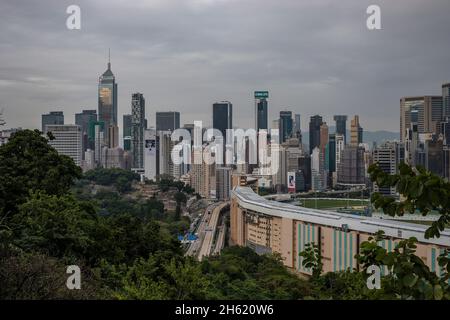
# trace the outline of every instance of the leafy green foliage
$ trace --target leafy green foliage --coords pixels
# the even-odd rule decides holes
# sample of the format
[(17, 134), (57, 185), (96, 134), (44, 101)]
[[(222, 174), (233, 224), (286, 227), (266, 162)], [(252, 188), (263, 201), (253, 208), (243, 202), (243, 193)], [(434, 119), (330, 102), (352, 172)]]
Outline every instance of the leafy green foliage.
[(166, 192), (171, 188), (175, 188), (178, 192), (182, 192), (182, 191), (188, 194), (192, 194), (196, 191), (189, 185), (186, 185), (184, 182), (180, 181), (175, 181), (173, 177), (166, 175), (161, 175), (159, 178), (158, 185), (161, 191)]
[(383, 196), (379, 193), (373, 193), (371, 200), (376, 208), (382, 208), (385, 213), (391, 216), (402, 216), (406, 213), (414, 213), (418, 210), (424, 217), (433, 210), (438, 212), (440, 216), (438, 220), (433, 222), (426, 232), (424, 237), (428, 238), (439, 237), (441, 233), (450, 222), (450, 183), (442, 178), (427, 171), (422, 167), (413, 168), (404, 163), (399, 165), (399, 173), (392, 175), (386, 173), (375, 164), (370, 167), (368, 171), (372, 181), (376, 182), (379, 187), (395, 187), (398, 192), (405, 198), (403, 201), (396, 201), (393, 197)]
[(214, 288), (209, 291), (208, 299), (300, 299), (306, 296), (310, 295), (311, 290), (308, 282), (289, 272), (284, 266), (279, 256), (275, 256), (259, 255), (249, 248), (243, 247), (230, 247), (224, 249), (220, 256), (214, 256), (202, 262), (202, 269)]
[(122, 193), (128, 192), (132, 190), (132, 181), (139, 181), (140, 175), (131, 171), (117, 168), (106, 169), (104, 168), (97, 168), (89, 171), (84, 174), (84, 178), (89, 181), (94, 182), (97, 184), (105, 186), (115, 186), (118, 191)]
[(15, 133), (7, 144), (0, 147), (0, 214), (11, 215), (17, 210), (18, 206), (26, 201), (30, 191), (34, 191), (41, 190), (50, 195), (63, 195), (68, 192), (76, 179), (81, 177), (81, 169), (75, 164), (71, 158), (60, 154), (52, 147), (48, 144), (48, 140), (42, 136), (40, 131), (24, 130)]
[(305, 245), (305, 250), (299, 253), (299, 256), (304, 258), (303, 259), (302, 264), (304, 268), (312, 269), (312, 274), (313, 278), (315, 278), (319, 277), (322, 271), (323, 265), (319, 246), (314, 244), (315, 243), (309, 243)]
[[(450, 299), (450, 289), (447, 281), (448, 273), (442, 277), (438, 276), (435, 272), (431, 272), (427, 265), (417, 256), (415, 256), (417, 239), (411, 238), (400, 241), (393, 251), (389, 252), (385, 249), (379, 246), (377, 243), (385, 238), (383, 232), (378, 232), (375, 237), (371, 237), (366, 241), (361, 244), (361, 252), (357, 257), (358, 261), (362, 266), (365, 272), (370, 265), (375, 265), (387, 268), (388, 275), (382, 279), (382, 287), (384, 295), (390, 298), (411, 299), (434, 299), (439, 300), (444, 299)], [(443, 267), (448, 267), (448, 263), (447, 252), (441, 256), (440, 261)]]

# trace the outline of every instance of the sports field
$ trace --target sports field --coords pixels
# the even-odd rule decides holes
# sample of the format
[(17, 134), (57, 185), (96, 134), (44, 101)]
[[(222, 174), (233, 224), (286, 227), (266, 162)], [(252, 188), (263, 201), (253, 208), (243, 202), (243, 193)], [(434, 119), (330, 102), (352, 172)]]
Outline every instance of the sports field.
[(368, 200), (358, 200), (336, 199), (299, 199), (298, 205), (308, 208), (327, 209), (343, 208), (348, 207), (354, 207), (367, 206), (369, 202)]

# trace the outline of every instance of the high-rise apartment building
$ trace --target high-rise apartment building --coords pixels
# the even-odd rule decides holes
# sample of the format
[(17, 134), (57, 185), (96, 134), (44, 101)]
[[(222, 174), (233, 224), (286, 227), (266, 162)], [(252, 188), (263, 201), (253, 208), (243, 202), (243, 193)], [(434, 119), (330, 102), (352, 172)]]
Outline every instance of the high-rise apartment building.
[(191, 187), (195, 189), (195, 191), (205, 198), (210, 198), (211, 194), (212, 185), (211, 180), (211, 169), (213, 165), (208, 164), (203, 161), (203, 146), (193, 147), (193, 155), (192, 153), (193, 159), (197, 158), (201, 161), (194, 161), (191, 167), (190, 175), (191, 181)]
[[(397, 154), (398, 148), (396, 142), (387, 142), (378, 147), (373, 150), (373, 160), (378, 166), (382, 170), (386, 173), (391, 174), (395, 174), (397, 171), (398, 159)], [(374, 181), (373, 186), (374, 192), (379, 192), (384, 195), (392, 196), (396, 195), (396, 187), (379, 187)]]
[(347, 126), (347, 116), (345, 115), (336, 115), (335, 114), (334, 119), (336, 123), (336, 134), (341, 135), (344, 137), (344, 144), (346, 144)]
[(107, 169), (116, 168), (125, 169), (125, 164), (124, 151), (122, 148), (118, 147), (114, 148), (110, 148), (104, 147), (102, 150), (102, 157), (101, 155), (102, 163), (102, 167)]
[(345, 146), (344, 137), (343, 135), (336, 134), (335, 138), (336, 140), (336, 164), (337, 166), (340, 162), (341, 154)]
[(159, 168), (158, 175), (166, 175), (176, 178), (174, 179), (179, 179), (182, 174), (180, 167), (182, 166), (180, 164), (174, 165), (171, 155), (172, 150), (175, 144), (171, 139), (172, 131), (158, 131), (157, 134), (159, 138)]
[(316, 147), (320, 147), (320, 128), (323, 123), (323, 119), (320, 115), (315, 115), (310, 118), (309, 129), (309, 153), (312, 154), (312, 152)]
[(412, 120), (412, 112), (417, 114), (418, 133), (440, 133), (440, 123), (442, 122), (444, 113), (443, 102), (443, 96), (417, 96), (415, 97), (403, 97), (400, 101), (400, 141), (404, 141), (406, 133), (406, 130), (410, 128)]
[(82, 162), (82, 134), (81, 127), (77, 125), (72, 125), (69, 124), (65, 125), (46, 125), (47, 132), (51, 132), (55, 138), (53, 140), (49, 140), (49, 144), (57, 150), (60, 154), (68, 156), (73, 159), (73, 160), (77, 166), (81, 166)]
[(217, 167), (216, 170), (215, 174), (216, 184), (216, 196), (217, 200), (222, 201), (227, 201), (230, 199), (231, 183), (231, 179), (232, 169), (229, 167)]
[(64, 123), (64, 115), (62, 111), (52, 111), (47, 114), (43, 114), (42, 117), (42, 130), (40, 130), (44, 133), (46, 133), (46, 125), (63, 125)]
[(131, 132), (131, 151), (133, 159), (133, 168), (138, 169), (144, 169), (144, 141), (145, 119), (145, 101), (144, 96), (140, 93), (133, 93), (132, 96), (132, 101), (131, 106), (132, 112), (132, 116), (131, 123), (132, 121)]
[(360, 146), (350, 145), (345, 147), (341, 154), (340, 162), (338, 166), (337, 179), (337, 183), (343, 185), (361, 185), (365, 184), (365, 173), (366, 175), (365, 166), (365, 148)]
[(311, 155), (311, 189), (314, 191), (322, 191), (324, 188), (323, 174), (321, 170), (321, 157), (320, 152), (321, 154), (319, 147), (315, 147), (312, 152)]
[[(111, 127), (118, 127), (118, 108), (117, 104), (118, 92), (118, 86), (116, 82), (115, 77), (111, 70), (111, 64), (108, 60), (108, 66), (106, 71), (99, 77), (98, 92), (98, 119), (104, 123), (104, 136), (106, 145), (113, 148), (118, 145), (118, 129), (108, 129)], [(109, 136), (109, 134), (113, 134), (117, 136)]]
[(156, 112), (156, 131), (169, 131), (167, 130), (173, 131), (180, 128), (180, 113), (175, 111), (168, 111), (166, 112)]

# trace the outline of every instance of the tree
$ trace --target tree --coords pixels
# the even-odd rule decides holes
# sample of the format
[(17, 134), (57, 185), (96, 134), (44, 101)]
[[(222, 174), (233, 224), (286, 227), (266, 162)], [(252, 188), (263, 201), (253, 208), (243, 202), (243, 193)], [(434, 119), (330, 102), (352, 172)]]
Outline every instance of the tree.
[[(369, 265), (386, 266), (389, 272), (383, 283), (385, 287), (384, 291), (389, 295), (399, 298), (432, 299), (450, 299), (450, 289), (448, 283), (450, 276), (450, 261), (447, 249), (438, 259), (439, 266), (444, 270), (444, 274), (440, 277), (430, 270), (420, 258), (415, 255), (417, 239), (411, 238), (400, 241), (392, 253), (377, 244), (385, 237), (382, 231), (361, 244), (361, 251), (356, 257), (365, 270)], [(399, 173), (392, 175), (386, 173), (375, 164), (369, 168), (370, 178), (381, 187), (395, 187), (405, 200), (397, 201), (392, 197), (384, 196), (379, 193), (373, 193), (371, 200), (377, 208), (382, 208), (384, 213), (393, 216), (402, 216), (407, 213), (413, 214), (417, 211), (425, 216), (433, 210), (438, 212), (441, 216), (425, 232), (425, 238), (440, 237), (440, 233), (450, 221), (450, 183), (426, 170), (422, 167), (413, 168), (402, 162), (399, 166)]]
[(115, 186), (119, 192), (126, 192), (131, 190), (131, 186), (133, 181), (139, 181), (140, 175), (131, 171), (118, 168), (112, 168), (108, 169), (104, 168), (96, 168), (98, 169), (91, 170), (85, 173), (84, 176), (85, 179), (91, 181), (100, 185), (109, 186)]
[(48, 144), (48, 140), (37, 130), (23, 130), (15, 133), (8, 143), (0, 147), (0, 214), (11, 215), (17, 211), (18, 206), (26, 201), (30, 191), (34, 191), (41, 190), (50, 195), (62, 195), (68, 192), (76, 179), (81, 177), (81, 170), (70, 157), (58, 154), (56, 150)]
[(129, 191), (132, 190), (132, 184), (130, 180), (123, 176), (119, 176), (121, 177), (118, 177), (115, 183), (116, 188), (120, 193), (124, 193)]
[(388, 275), (384, 277), (382, 284), (383, 291), (386, 296), (390, 298), (411, 299), (450, 299), (450, 289), (447, 281), (449, 277), (448, 270), (448, 253), (444, 252), (439, 259), (439, 264), (444, 267), (447, 266), (447, 274), (441, 277), (434, 272), (431, 272), (427, 265), (417, 256), (415, 255), (417, 239), (411, 238), (400, 241), (393, 251), (389, 252), (377, 244), (384, 239), (384, 233), (381, 231), (361, 244), (361, 250), (357, 257), (358, 262), (363, 268), (363, 275), (368, 267), (373, 265), (387, 268)]
[(182, 192), (178, 191), (174, 196), (176, 203), (176, 209), (175, 216), (175, 220), (179, 220), (180, 219), (181, 211), (181, 204), (187, 202), (187, 198), (185, 194)]
[(382, 208), (383, 212), (391, 216), (402, 216), (406, 213), (414, 214), (418, 210), (424, 217), (433, 210), (438, 212), (440, 216), (438, 220), (433, 222), (431, 226), (426, 230), (425, 237), (427, 239), (440, 236), (440, 234), (450, 222), (450, 182), (446, 181), (442, 178), (427, 171), (421, 166), (414, 168), (404, 163), (399, 165), (399, 173), (393, 175), (386, 173), (375, 164), (369, 167), (370, 178), (380, 187), (395, 187), (398, 193), (402, 195), (405, 199), (397, 202), (395, 198), (388, 196), (384, 196), (377, 192), (372, 194), (371, 201), (377, 209)]
[(314, 244), (315, 243), (309, 243), (305, 245), (305, 250), (300, 253), (299, 256), (304, 258), (303, 259), (302, 264), (304, 268), (311, 268), (312, 270), (312, 277), (317, 279), (320, 275), (322, 271), (323, 266), (322, 259), (319, 246)]
[(100, 284), (89, 268), (81, 265), (82, 275), (82, 290), (69, 290), (66, 286), (67, 275), (66, 272), (66, 266), (62, 261), (42, 254), (30, 253), (21, 253), (17, 254), (11, 254), (0, 259), (0, 300), (67, 299), (93, 299), (106, 298), (105, 293)]

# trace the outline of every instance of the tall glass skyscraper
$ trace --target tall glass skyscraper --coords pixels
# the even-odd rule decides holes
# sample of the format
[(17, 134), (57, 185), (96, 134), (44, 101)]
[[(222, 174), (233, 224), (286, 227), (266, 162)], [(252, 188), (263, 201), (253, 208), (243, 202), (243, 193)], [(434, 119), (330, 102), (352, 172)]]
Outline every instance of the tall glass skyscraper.
[(320, 115), (315, 115), (310, 118), (309, 129), (309, 145), (310, 153), (311, 155), (314, 148), (321, 146), (320, 145), (320, 129), (323, 123), (323, 119)]
[(226, 133), (226, 129), (232, 129), (232, 104), (227, 101), (222, 102), (213, 103), (213, 128), (220, 130), (223, 136), (225, 145)]
[(293, 125), (292, 112), (290, 111), (280, 111), (280, 120), (279, 124), (280, 128), (280, 133), (281, 141), (282, 143), (292, 136), (293, 129)]
[(133, 93), (132, 96), (132, 115), (131, 138), (131, 150), (133, 157), (133, 168), (140, 169), (144, 168), (144, 157), (143, 153), (144, 143), (145, 116), (145, 99), (141, 93)]
[(92, 122), (96, 122), (97, 120), (97, 111), (95, 110), (83, 110), (82, 113), (76, 113), (75, 116), (75, 124), (80, 126), (82, 135), (82, 158), (84, 161), (84, 152), (88, 149), (94, 150), (94, 145), (95, 141), (93, 140), (89, 140), (89, 123)]
[(175, 111), (168, 111), (164, 112), (156, 112), (156, 131), (173, 131), (179, 128), (180, 128), (180, 113)]
[(345, 115), (336, 115), (335, 114), (334, 119), (336, 123), (336, 134), (344, 136), (344, 145), (346, 142), (346, 137), (347, 125), (346, 127), (347, 121), (347, 116)]
[(132, 115), (130, 114), (124, 114), (123, 117), (123, 140), (124, 150), (126, 151), (130, 151), (131, 149), (131, 135), (132, 119)]
[(268, 100), (269, 95), (268, 91), (256, 91), (254, 92), (255, 104), (255, 118), (256, 122), (255, 125), (255, 129), (257, 132), (262, 129), (268, 130), (268, 103), (267, 98)]
[[(118, 142), (118, 130), (116, 129), (111, 130), (110, 127), (117, 128), (118, 124), (117, 93), (117, 84), (115, 80), (115, 77), (111, 70), (111, 64), (108, 60), (108, 67), (106, 71), (101, 75), (99, 79), (98, 92), (98, 120), (104, 122), (104, 130), (105, 144), (111, 147), (115, 147), (118, 145), (110, 145), (110, 141), (115, 141), (114, 143)], [(117, 137), (110, 137), (108, 133), (112, 134), (117, 135)]]

